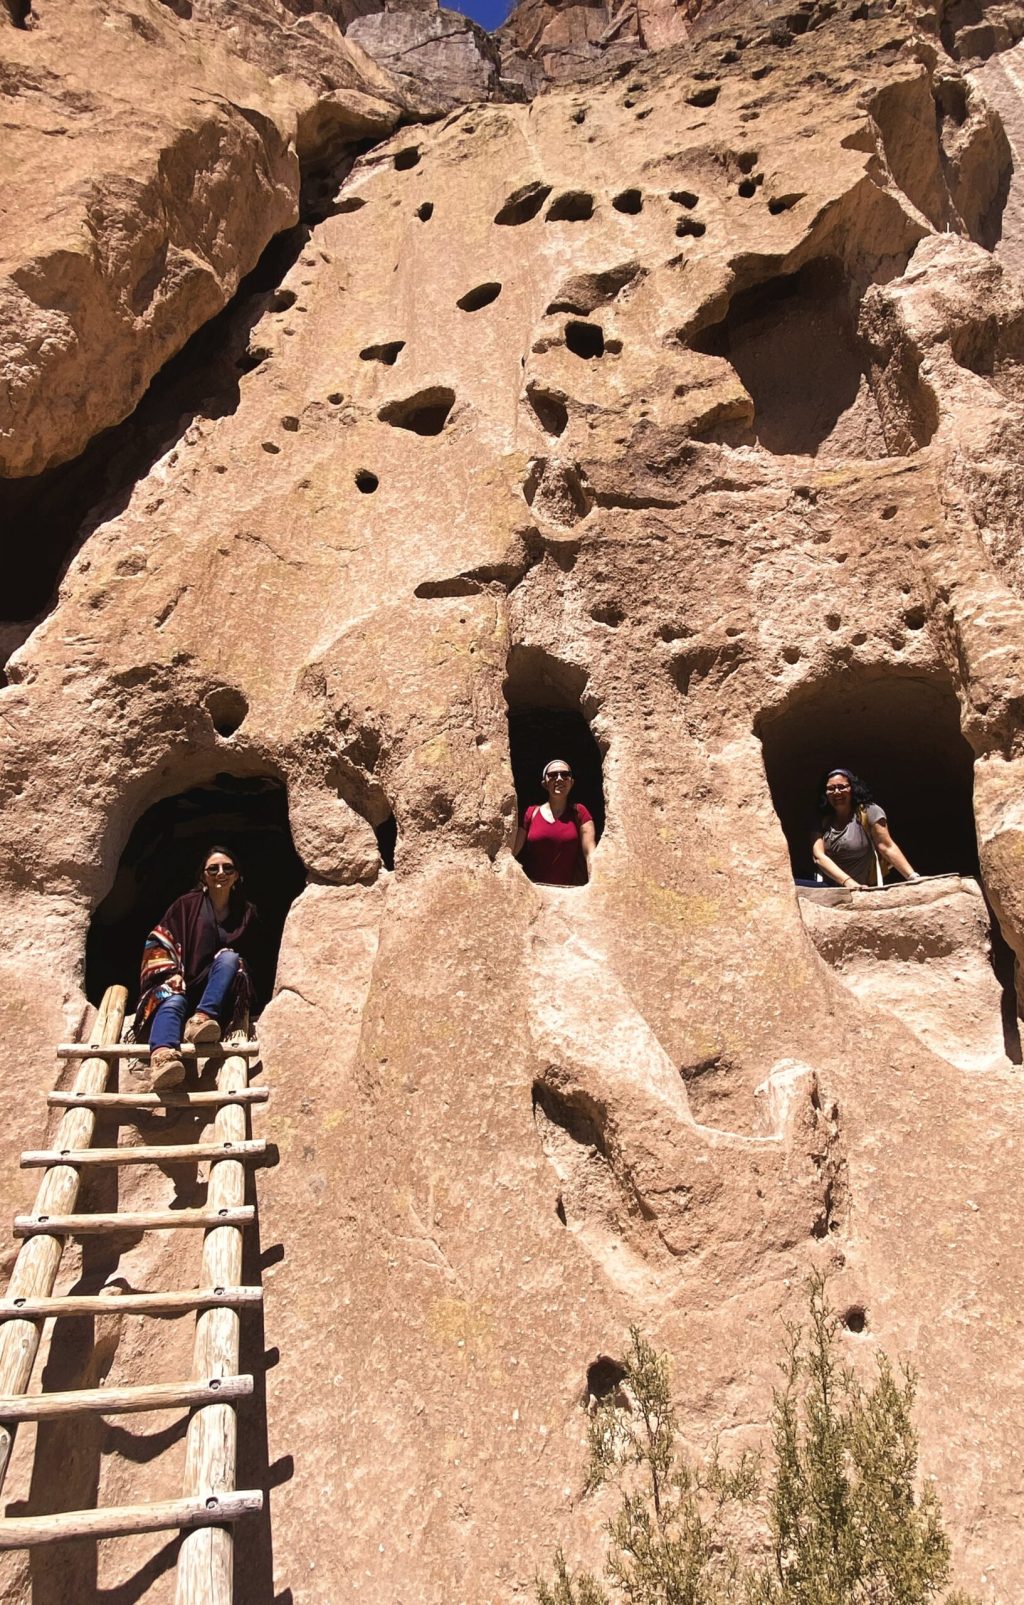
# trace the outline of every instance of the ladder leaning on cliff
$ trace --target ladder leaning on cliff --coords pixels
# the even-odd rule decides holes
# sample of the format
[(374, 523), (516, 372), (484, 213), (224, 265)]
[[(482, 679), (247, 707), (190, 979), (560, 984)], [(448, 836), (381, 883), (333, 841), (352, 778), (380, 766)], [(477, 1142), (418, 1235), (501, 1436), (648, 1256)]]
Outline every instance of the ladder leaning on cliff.
[[(238, 1373), (241, 1311), (262, 1301), (262, 1288), (241, 1286), (243, 1229), (254, 1221), (254, 1207), (245, 1205), (245, 1163), (265, 1152), (266, 1142), (246, 1140), (247, 1106), (267, 1100), (267, 1088), (248, 1086), (248, 1062), (258, 1057), (258, 1043), (235, 1039), (183, 1050), (183, 1057), (219, 1060), (216, 1092), (123, 1093), (106, 1090), (110, 1069), (124, 1058), (147, 1058), (149, 1049), (120, 1041), (127, 1002), (126, 988), (113, 986), (106, 991), (88, 1044), (61, 1044), (57, 1057), (82, 1061), (72, 1090), (48, 1094), (48, 1104), (65, 1109), (51, 1149), (23, 1153), (21, 1166), (46, 1168), (32, 1213), (14, 1219), (15, 1236), (24, 1239), (0, 1311), (0, 1489), (5, 1476), (18, 1423), (91, 1413), (110, 1414), (191, 1406), (193, 1413), (188, 1424), (183, 1496), (180, 1500), (0, 1520), (0, 1549), (17, 1549), (74, 1538), (97, 1538), (173, 1529), (185, 1531), (178, 1558), (176, 1605), (232, 1605), (234, 1520), (262, 1507), (262, 1492), (235, 1490), (237, 1422), (234, 1402), (253, 1393), (253, 1378)], [(192, 1380), (176, 1384), (81, 1389), (62, 1393), (27, 1393), (46, 1318), (84, 1314), (168, 1315), (196, 1310)], [(199, 1288), (185, 1291), (52, 1296), (67, 1236), (171, 1229), (196, 1228), (205, 1230)], [(73, 1213), (84, 1166), (209, 1162), (206, 1205), (202, 1208), (113, 1214)], [(99, 1113), (112, 1113), (119, 1122), (135, 1122), (162, 1106), (214, 1112), (213, 1142), (171, 1146), (92, 1147)]]

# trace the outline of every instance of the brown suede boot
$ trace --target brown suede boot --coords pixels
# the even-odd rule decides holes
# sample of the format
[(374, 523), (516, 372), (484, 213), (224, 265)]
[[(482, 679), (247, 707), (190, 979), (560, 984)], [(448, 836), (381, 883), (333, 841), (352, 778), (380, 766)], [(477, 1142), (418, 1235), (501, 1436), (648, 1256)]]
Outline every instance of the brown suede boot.
[(221, 1037), (221, 1027), (216, 1019), (201, 1013), (196, 1013), (191, 1016), (186, 1023), (184, 1031), (184, 1039), (187, 1044), (206, 1044), (219, 1041)]
[(170, 1047), (161, 1047), (153, 1050), (148, 1064), (141, 1064), (132, 1074), (138, 1084), (138, 1091), (155, 1091), (176, 1086), (185, 1079), (186, 1069), (178, 1050)]

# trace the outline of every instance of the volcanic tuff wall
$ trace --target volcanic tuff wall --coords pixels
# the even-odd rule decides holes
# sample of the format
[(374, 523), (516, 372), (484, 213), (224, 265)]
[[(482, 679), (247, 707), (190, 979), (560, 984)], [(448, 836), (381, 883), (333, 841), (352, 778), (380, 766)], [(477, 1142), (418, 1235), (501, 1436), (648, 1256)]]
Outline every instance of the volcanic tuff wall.
[[(693, 1445), (756, 1443), (767, 1409), (781, 1327), (810, 1266), (832, 1270), (836, 1300), (867, 1312), (850, 1354), (903, 1350), (919, 1366), (923, 1468), (938, 1479), (964, 1582), (989, 1601), (1021, 1598), (1018, 1148), (1023, 1135), (1012, 1004), (989, 975), (986, 925), (971, 887), (901, 894), (892, 917), (829, 906), (805, 925), (790, 880), (813, 769), (840, 748), (872, 758), (904, 798), (899, 837), (920, 842), (927, 870), (971, 868), (971, 783), (981, 877), (1007, 944), (1024, 958), (1022, 689), (1024, 285), (1014, 272), (1015, 23), (1007, 10), (967, 21), (876, 4), (772, 14), (706, 13), (692, 41), (548, 90), (528, 104), (486, 103), (380, 138), (423, 112), (330, 23), (248, 5), (276, 29), (312, 28), (360, 80), (306, 90), (294, 66), (270, 78), (231, 10), (77, 0), (0, 32), (32, 114), (12, 172), (14, 232), (5, 231), (6, 496), (20, 521), (19, 555), (60, 566), (41, 510), (80, 497), (76, 552), (44, 617), (14, 619), (0, 718), (3, 805), (0, 1053), (6, 1098), (0, 1165), (8, 1214), (25, 1200), (16, 1153), (38, 1143), (37, 1094), (53, 1080), (47, 1049), (82, 1021), (85, 937), (135, 823), (154, 802), (225, 775), (283, 780), (308, 886), (291, 908), (261, 1038), (275, 1095), (261, 1123), (281, 1162), (258, 1179), (266, 1282), (267, 1436), (247, 1439), (245, 1471), (272, 1488), (269, 1519), (244, 1547), (244, 1601), (521, 1600), (558, 1539), (572, 1556), (599, 1556), (603, 1505), (580, 1497), (587, 1368), (635, 1322), (674, 1357), (679, 1409)], [(506, 721), (538, 707), (583, 714), (601, 746), (607, 824), (589, 889), (533, 888), (506, 851), (515, 810)], [(182, 1433), (158, 1417), (143, 1428), (41, 1433), (42, 1470), (29, 1490), (22, 1459), (6, 1490), (38, 1507), (178, 1492)], [(167, 1599), (173, 1546), (145, 1539), (4, 1563), (5, 1599)], [(190, 1333), (110, 1318), (53, 1346), (48, 1385), (181, 1372)], [(306, 219), (101, 462), (75, 456), (97, 430), (125, 417), (162, 361), (222, 305), (272, 235), (297, 220), (306, 171)], [(152, 83), (142, 127), (118, 170), (96, 28)], [(173, 1245), (152, 1239), (82, 1273), (173, 1285)], [(950, 1006), (914, 1008), (914, 976), (966, 991), (964, 1045)], [(383, 869), (373, 830), (395, 814), (395, 870)], [(57, 150), (68, 184), (30, 181)], [(957, 59), (1008, 48), (980, 74)], [(151, 1184), (132, 1178), (122, 1197), (141, 1208)]]

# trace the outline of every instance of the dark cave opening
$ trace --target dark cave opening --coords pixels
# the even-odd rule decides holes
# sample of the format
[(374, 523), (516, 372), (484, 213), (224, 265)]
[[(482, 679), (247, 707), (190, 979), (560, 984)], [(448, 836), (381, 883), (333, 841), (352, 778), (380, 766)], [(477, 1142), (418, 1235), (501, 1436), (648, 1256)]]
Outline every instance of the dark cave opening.
[(758, 729), (771, 796), (788, 843), (794, 876), (812, 877), (811, 844), (820, 824), (816, 804), (819, 782), (829, 766), (840, 765), (859, 775), (886, 811), (890, 832), (920, 874), (955, 872), (977, 877), (979, 869), (973, 810), (973, 754), (960, 729), (959, 705), (951, 687), (938, 679), (882, 673), (856, 673), (849, 670), (794, 696), (782, 711), (761, 719)]
[(239, 401), (239, 375), (255, 365), (247, 354), (250, 333), (265, 311), (279, 283), (297, 259), (308, 239), (308, 230), (301, 225), (274, 238), (227, 306), (204, 326), (159, 370), (133, 412), (120, 424), (98, 436), (77, 458), (36, 475), (17, 479), (0, 478), (0, 523), (20, 561), (9, 566), (2, 609), (4, 621), (31, 621), (52, 607), (58, 583), (75, 552), (100, 521), (110, 519), (125, 509), (134, 486), (179, 439), (197, 417), (215, 419), (235, 412)]
[(838, 261), (822, 258), (808, 264), (796, 273), (778, 276), (733, 297), (725, 318), (688, 339), (690, 347), (705, 354), (724, 358), (731, 363), (754, 403), (753, 439), (776, 455), (816, 455), (840, 427), (845, 415), (852, 414), (850, 426), (836, 443), (836, 453), (846, 457), (874, 457), (886, 454), (877, 407), (864, 382), (865, 366), (857, 335), (856, 293)]
[(286, 786), (273, 777), (241, 778), (222, 772), (206, 783), (157, 801), (139, 817), (123, 850), (112, 887), (92, 916), (86, 946), (86, 991), (91, 1002), (98, 1003), (106, 987), (120, 983), (129, 986), (130, 1005), (134, 1005), (142, 947), (148, 932), (177, 897), (196, 886), (201, 857), (212, 844), (222, 845), (237, 855), (244, 872), (245, 896), (257, 906), (265, 932), (266, 960), (262, 973), (253, 976), (262, 1007), (271, 996), (282, 931), (289, 908), (306, 884), (306, 871), (295, 850), (289, 827)]
[(545, 764), (558, 757), (570, 764), (574, 777), (572, 800), (583, 804), (593, 816), (598, 842), (606, 825), (602, 753), (580, 704), (587, 680), (583, 671), (557, 661), (540, 648), (518, 646), (510, 654), (504, 691), (508, 709), (509, 748), (519, 820), (527, 806), (547, 800), (540, 780)]

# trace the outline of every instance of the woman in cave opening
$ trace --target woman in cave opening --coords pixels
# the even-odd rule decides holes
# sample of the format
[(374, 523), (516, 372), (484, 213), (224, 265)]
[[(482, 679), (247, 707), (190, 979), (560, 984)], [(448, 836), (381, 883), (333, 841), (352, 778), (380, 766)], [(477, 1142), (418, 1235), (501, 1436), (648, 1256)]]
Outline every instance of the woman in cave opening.
[(557, 885), (579, 885), (589, 882), (596, 836), (592, 815), (584, 805), (569, 800), (574, 780), (571, 768), (565, 760), (553, 759), (546, 764), (542, 774), (542, 784), (547, 794), (547, 802), (527, 807), (516, 835), (513, 851), (530, 879), (538, 883)]
[(137, 1073), (154, 1090), (178, 1085), (185, 1077), (185, 1068), (180, 1051), (182, 1040), (194, 1044), (215, 1042), (255, 1007), (256, 999), (249, 969), (261, 961), (263, 942), (257, 911), (244, 897), (243, 880), (235, 855), (228, 849), (214, 845), (203, 855), (197, 886), (176, 900), (148, 936), (143, 954), (135, 1031), (137, 1040), (151, 1042), (151, 1061)]
[(884, 809), (875, 802), (864, 782), (847, 769), (835, 768), (827, 772), (820, 788), (818, 803), (820, 825), (813, 841), (812, 854), (817, 870), (844, 888), (879, 887), (884, 880), (883, 864), (896, 870), (908, 881), (920, 878), (890, 834)]

